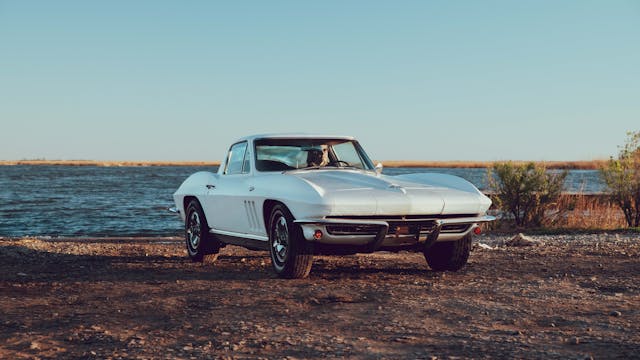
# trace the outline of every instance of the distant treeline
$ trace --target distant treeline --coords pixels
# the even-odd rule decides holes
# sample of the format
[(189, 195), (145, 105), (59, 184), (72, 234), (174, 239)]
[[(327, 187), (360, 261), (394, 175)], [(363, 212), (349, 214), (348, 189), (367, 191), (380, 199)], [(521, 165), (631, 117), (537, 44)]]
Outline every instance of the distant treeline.
[[(36, 160), (0, 160), (0, 166), (17, 165), (52, 165), (75, 166), (219, 166), (221, 161), (105, 161), (83, 160), (46, 160), (38, 159)], [(506, 161), (422, 161), (418, 160), (410, 161), (394, 160), (392, 161), (381, 161), (384, 166), (394, 168), (398, 167), (419, 168), (489, 168), (498, 163), (502, 163)], [(588, 161), (537, 161), (535, 163), (543, 166), (548, 169), (587, 170), (593, 170), (600, 169), (606, 164), (607, 160), (592, 160)], [(528, 163), (528, 161), (511, 161), (515, 164), (521, 164)]]

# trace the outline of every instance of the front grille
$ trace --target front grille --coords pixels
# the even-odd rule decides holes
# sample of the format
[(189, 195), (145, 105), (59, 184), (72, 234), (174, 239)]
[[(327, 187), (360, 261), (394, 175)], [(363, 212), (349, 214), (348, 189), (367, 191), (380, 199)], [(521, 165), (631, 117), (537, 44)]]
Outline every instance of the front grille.
[(441, 232), (446, 233), (462, 233), (468, 230), (471, 225), (469, 224), (455, 224), (453, 225), (444, 225), (441, 230)]
[[(400, 216), (396, 215), (358, 216), (329, 216), (327, 219), (363, 220), (384, 221), (389, 224), (387, 235), (411, 235), (424, 236), (430, 234), (434, 229), (436, 220), (462, 218), (476, 217), (478, 214), (457, 214), (453, 215), (439, 215), (435, 216), (423, 215), (412, 215)], [(327, 225), (327, 231), (333, 235), (373, 235), (377, 234), (379, 230), (379, 226), (375, 225), (365, 225), (338, 224), (334, 225)], [(473, 225), (469, 224), (452, 224), (442, 226), (441, 232), (446, 233), (462, 233), (467, 231)]]
[(364, 225), (341, 224), (336, 225), (327, 225), (326, 228), (327, 232), (332, 235), (377, 235), (380, 229), (381, 225), (370, 225), (362, 224)]
[(341, 219), (364, 220), (392, 221), (413, 221), (441, 219), (463, 218), (476, 217), (479, 215), (477, 214), (450, 214), (446, 215), (367, 215), (345, 216), (327, 216), (327, 219)]
[(419, 234), (427, 234), (431, 232), (435, 226), (435, 223), (432, 219), (427, 221), (408, 222), (398, 221), (389, 221), (389, 227), (388, 234), (393, 235)]

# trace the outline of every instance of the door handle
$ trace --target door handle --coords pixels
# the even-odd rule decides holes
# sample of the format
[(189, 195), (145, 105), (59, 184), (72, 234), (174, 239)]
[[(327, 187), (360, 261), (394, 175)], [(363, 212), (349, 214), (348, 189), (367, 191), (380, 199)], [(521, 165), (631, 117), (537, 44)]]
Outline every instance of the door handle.
[(209, 184), (205, 186), (208, 188), (206, 189), (212, 190), (210, 189), (215, 189), (216, 187), (215, 185)]

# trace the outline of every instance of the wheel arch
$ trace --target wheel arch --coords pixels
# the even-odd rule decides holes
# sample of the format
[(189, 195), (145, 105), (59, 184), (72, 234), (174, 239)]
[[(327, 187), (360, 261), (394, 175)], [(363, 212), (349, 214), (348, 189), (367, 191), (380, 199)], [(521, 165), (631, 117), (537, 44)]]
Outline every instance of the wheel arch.
[(266, 233), (269, 234), (269, 224), (271, 213), (273, 209), (276, 205), (280, 205), (284, 206), (288, 208), (285, 204), (280, 201), (271, 199), (264, 200), (262, 212), (264, 223)]
[(188, 206), (189, 203), (193, 200), (197, 201), (200, 206), (202, 207), (202, 205), (199, 200), (196, 196), (188, 195), (183, 198), (183, 203), (182, 205), (185, 213), (186, 215), (186, 210)]
[(203, 216), (208, 228), (211, 229), (211, 227), (208, 220), (205, 212), (201, 202), (200, 201), (197, 197), (197, 196), (192, 195), (188, 195), (183, 198), (183, 206), (185, 218), (186, 220), (186, 216), (187, 208), (189, 204), (192, 200), (195, 200), (203, 211), (202, 212), (202, 216)]

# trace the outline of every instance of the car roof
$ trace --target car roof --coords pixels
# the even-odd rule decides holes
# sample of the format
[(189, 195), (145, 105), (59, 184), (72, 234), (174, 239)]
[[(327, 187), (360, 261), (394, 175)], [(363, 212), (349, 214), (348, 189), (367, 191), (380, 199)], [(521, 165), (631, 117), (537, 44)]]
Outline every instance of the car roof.
[(332, 135), (309, 134), (303, 133), (272, 133), (270, 134), (259, 134), (248, 136), (242, 138), (237, 140), (237, 142), (250, 140), (261, 139), (335, 139), (352, 140), (356, 139), (351, 136), (338, 135), (340, 136)]

